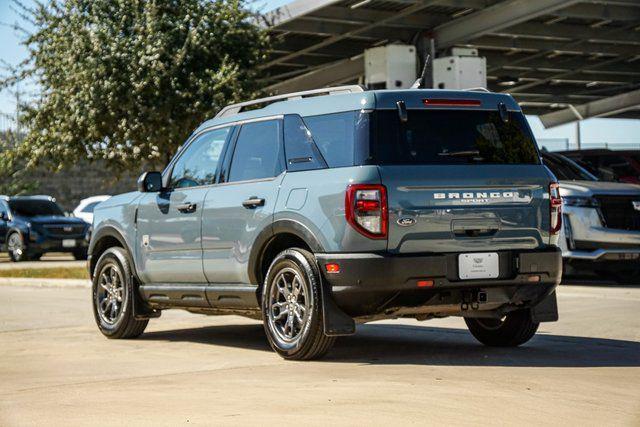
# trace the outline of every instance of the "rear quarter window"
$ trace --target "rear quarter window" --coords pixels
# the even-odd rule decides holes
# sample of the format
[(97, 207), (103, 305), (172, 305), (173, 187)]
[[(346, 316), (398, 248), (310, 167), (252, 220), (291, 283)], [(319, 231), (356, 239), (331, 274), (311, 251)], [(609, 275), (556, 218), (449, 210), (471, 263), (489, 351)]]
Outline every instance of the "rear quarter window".
[(303, 119), (324, 159), (329, 167), (345, 167), (354, 165), (354, 142), (356, 138), (356, 111), (346, 112), (315, 116), (306, 117)]

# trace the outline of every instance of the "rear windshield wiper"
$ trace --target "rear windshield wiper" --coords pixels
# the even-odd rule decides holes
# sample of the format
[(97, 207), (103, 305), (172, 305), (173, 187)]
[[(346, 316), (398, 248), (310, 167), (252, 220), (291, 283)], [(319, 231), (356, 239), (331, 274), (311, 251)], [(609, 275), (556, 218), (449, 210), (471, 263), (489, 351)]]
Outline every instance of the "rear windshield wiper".
[(438, 153), (438, 156), (449, 157), (475, 157), (480, 156), (480, 152), (477, 150), (468, 150), (464, 151), (444, 152)]

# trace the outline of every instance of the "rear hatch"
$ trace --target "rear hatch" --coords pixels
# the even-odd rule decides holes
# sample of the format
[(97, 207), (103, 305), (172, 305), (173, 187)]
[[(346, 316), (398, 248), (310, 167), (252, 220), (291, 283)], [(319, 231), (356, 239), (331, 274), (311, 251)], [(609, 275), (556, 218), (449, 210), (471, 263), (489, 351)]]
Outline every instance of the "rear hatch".
[(541, 164), (534, 139), (523, 115), (518, 111), (499, 111), (498, 102), (494, 102), (494, 109), (476, 108), (407, 109), (405, 118), (397, 109), (377, 110), (373, 114), (371, 161), (378, 165), (382, 182), (387, 188), (389, 213), (388, 250), (395, 253), (446, 252), (473, 252), (539, 248), (549, 244), (550, 215), (549, 210), (549, 185), (553, 178)]

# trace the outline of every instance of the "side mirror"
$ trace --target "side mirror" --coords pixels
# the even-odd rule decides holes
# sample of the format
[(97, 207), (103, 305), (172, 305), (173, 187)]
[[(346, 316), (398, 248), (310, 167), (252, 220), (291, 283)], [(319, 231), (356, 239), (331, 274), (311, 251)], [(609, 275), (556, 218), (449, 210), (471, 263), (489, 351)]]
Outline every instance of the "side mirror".
[(8, 221), (8, 214), (5, 212), (0, 212), (0, 221)]
[(137, 184), (137, 188), (139, 192), (159, 192), (162, 188), (162, 177), (161, 173), (156, 171), (146, 172), (142, 173), (138, 179)]

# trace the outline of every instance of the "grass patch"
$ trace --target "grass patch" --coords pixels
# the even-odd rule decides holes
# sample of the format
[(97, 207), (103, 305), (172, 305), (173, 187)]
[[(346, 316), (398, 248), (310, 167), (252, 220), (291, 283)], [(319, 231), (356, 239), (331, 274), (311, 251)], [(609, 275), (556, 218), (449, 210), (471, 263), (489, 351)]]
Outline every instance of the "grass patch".
[(0, 277), (27, 278), (39, 278), (62, 279), (89, 279), (89, 275), (87, 269), (84, 267), (62, 267), (58, 268), (32, 268), (14, 269), (0, 270)]

